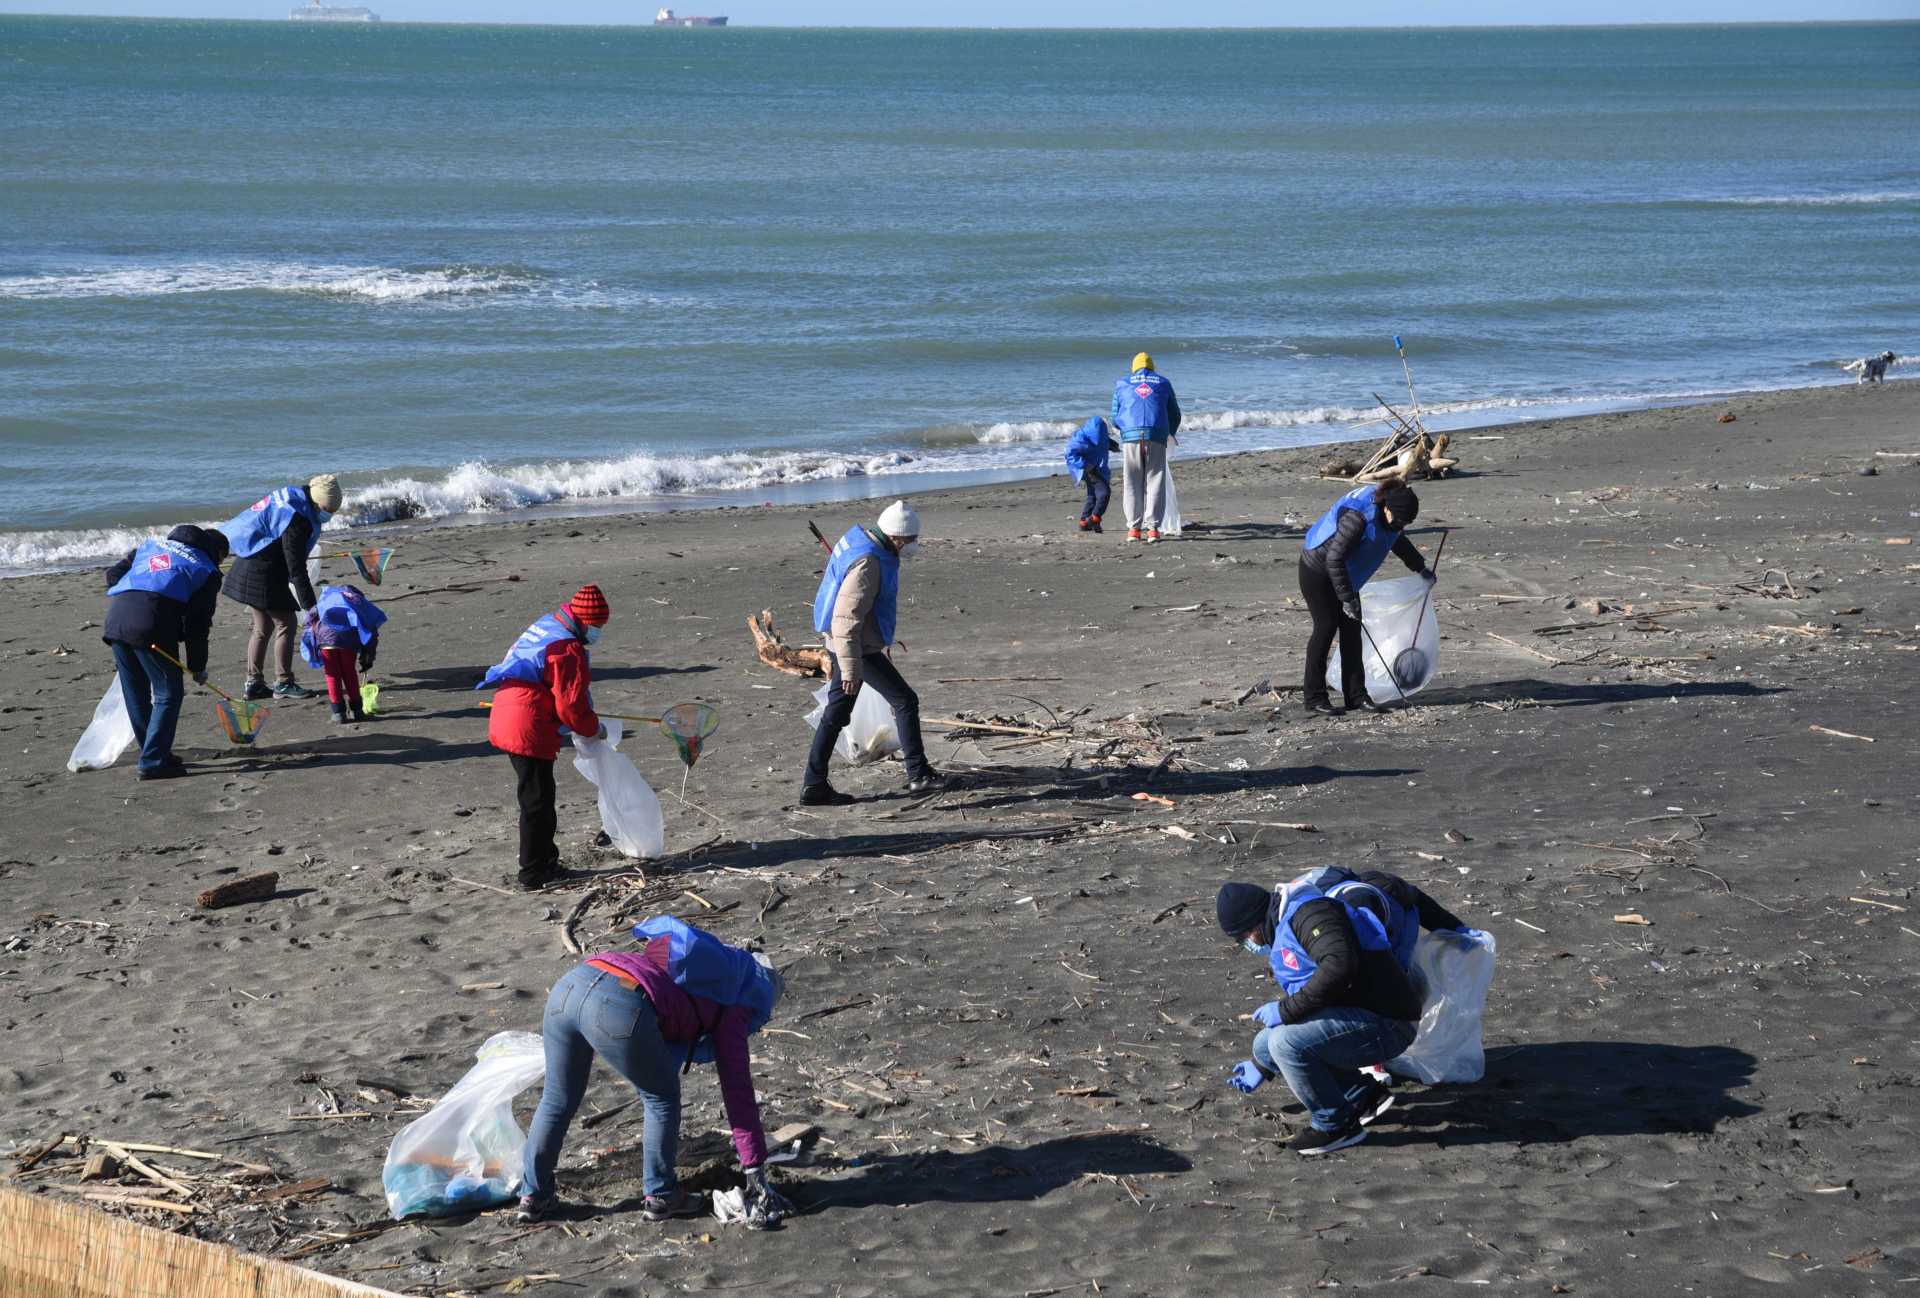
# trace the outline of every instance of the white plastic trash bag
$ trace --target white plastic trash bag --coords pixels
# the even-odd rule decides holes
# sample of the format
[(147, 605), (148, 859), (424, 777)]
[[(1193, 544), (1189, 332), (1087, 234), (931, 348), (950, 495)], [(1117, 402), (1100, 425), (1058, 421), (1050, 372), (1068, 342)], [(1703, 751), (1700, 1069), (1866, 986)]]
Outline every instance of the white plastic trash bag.
[(1482, 1024), (1487, 993), (1494, 974), (1496, 945), (1492, 934), (1478, 930), (1422, 932), (1414, 951), (1414, 971), (1425, 987), (1423, 1012), (1414, 1042), (1405, 1053), (1387, 1063), (1389, 1072), (1426, 1083), (1479, 1081), (1485, 1073), (1485, 1059), (1482, 1042)]
[(1182, 520), (1179, 508), (1172, 470), (1172, 464), (1170, 459), (1166, 467), (1164, 482), (1165, 486), (1162, 515), (1159, 529), (1163, 537), (1178, 537), (1182, 530)]
[[(843, 758), (855, 764), (866, 764), (882, 760), (902, 750), (891, 706), (872, 686), (863, 685), (856, 697), (852, 716), (837, 740), (835, 751)], [(829, 686), (824, 684), (813, 694), (816, 706), (805, 718), (810, 727), (817, 730), (825, 710)]]
[(121, 684), (116, 674), (96, 708), (90, 724), (74, 747), (67, 763), (70, 772), (110, 768), (136, 737), (126, 706)]
[(515, 1097), (544, 1078), (544, 1047), (540, 1034), (508, 1030), (491, 1036), (477, 1051), (477, 1062), (432, 1109), (403, 1129), (392, 1143), (383, 1170), (383, 1187), (391, 1215), (397, 1220), (415, 1215), (444, 1216), (476, 1211), (508, 1202), (519, 1187), (526, 1135), (512, 1113)]
[(616, 719), (604, 719), (609, 735), (605, 741), (576, 734), (573, 738), (575, 768), (598, 789), (598, 809), (604, 829), (617, 850), (629, 858), (653, 858), (664, 852), (664, 821), (657, 795), (627, 756), (616, 750), (622, 736), (622, 723)]
[[(1360, 644), (1369, 696), (1378, 704), (1403, 700), (1419, 692), (1437, 675), (1439, 634), (1433, 599), (1427, 598), (1429, 586), (1423, 577), (1411, 574), (1403, 577), (1370, 581), (1360, 589), (1364, 631)], [(1341, 690), (1341, 654), (1337, 642), (1328, 661), (1327, 682), (1331, 690)]]

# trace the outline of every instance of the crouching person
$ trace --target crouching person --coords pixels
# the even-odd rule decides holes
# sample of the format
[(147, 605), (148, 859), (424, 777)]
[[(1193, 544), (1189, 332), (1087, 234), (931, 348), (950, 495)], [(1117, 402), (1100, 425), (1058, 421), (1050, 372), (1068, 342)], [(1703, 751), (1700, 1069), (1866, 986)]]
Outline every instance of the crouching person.
[(681, 1110), (680, 1081), (694, 1063), (713, 1063), (744, 1177), (747, 1226), (762, 1230), (778, 1224), (792, 1207), (768, 1180), (767, 1148), (750, 1068), (749, 1038), (769, 1021), (784, 990), (784, 979), (762, 955), (731, 946), (670, 916), (636, 925), (634, 935), (646, 944), (640, 951), (596, 953), (559, 980), (550, 993), (543, 1022), (546, 1067), (545, 1084), (525, 1147), (519, 1218), (540, 1221), (558, 1208), (555, 1168), (568, 1129), (586, 1093), (594, 1056), (599, 1055), (637, 1089), (644, 1107), (643, 1220), (657, 1222), (699, 1211), (678, 1181), (675, 1167)]
[(1359, 1070), (1394, 1059), (1413, 1043), (1422, 1009), (1422, 993), (1409, 974), (1420, 929), (1455, 930), (1466, 926), (1416, 886), (1383, 871), (1354, 872), (1328, 865), (1300, 876), (1274, 891), (1243, 883), (1225, 883), (1216, 898), (1219, 927), (1253, 954), (1267, 958), (1283, 997), (1260, 1007), (1253, 1016), (1262, 1026), (1253, 1043), (1252, 1058), (1235, 1066), (1229, 1084), (1247, 1094), (1280, 1075), (1308, 1111), (1311, 1126), (1290, 1143), (1301, 1155), (1321, 1155), (1364, 1140), (1366, 1126), (1392, 1107), (1391, 1091)]

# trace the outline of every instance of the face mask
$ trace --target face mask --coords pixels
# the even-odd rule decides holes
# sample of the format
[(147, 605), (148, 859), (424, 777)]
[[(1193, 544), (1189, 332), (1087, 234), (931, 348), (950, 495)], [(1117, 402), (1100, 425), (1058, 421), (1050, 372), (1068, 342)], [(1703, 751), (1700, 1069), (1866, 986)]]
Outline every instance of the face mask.
[(898, 553), (901, 558), (913, 557), (920, 551), (920, 543), (916, 540), (906, 542), (900, 546)]
[(334, 515), (332, 511), (322, 509), (317, 511), (318, 517), (323, 525), (331, 520)]
[(1272, 943), (1257, 943), (1253, 937), (1243, 938), (1242, 945), (1244, 950), (1253, 955), (1263, 957), (1269, 956), (1272, 950)]
[(587, 626), (583, 629), (585, 642), (590, 645), (597, 643), (600, 639), (604, 628), (600, 626)]

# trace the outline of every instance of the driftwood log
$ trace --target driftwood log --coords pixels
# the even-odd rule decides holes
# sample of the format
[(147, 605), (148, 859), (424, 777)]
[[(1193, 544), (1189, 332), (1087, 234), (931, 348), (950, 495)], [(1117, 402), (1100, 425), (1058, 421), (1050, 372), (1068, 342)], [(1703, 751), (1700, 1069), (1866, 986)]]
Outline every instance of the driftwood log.
[(204, 891), (199, 895), (198, 906), (202, 909), (216, 909), (245, 902), (269, 899), (277, 892), (278, 872), (267, 871), (246, 876)]
[(758, 615), (748, 617), (748, 628), (753, 638), (758, 658), (765, 664), (781, 672), (804, 678), (825, 678), (828, 672), (826, 651), (821, 647), (798, 648), (787, 645), (777, 630), (770, 610), (762, 610)]

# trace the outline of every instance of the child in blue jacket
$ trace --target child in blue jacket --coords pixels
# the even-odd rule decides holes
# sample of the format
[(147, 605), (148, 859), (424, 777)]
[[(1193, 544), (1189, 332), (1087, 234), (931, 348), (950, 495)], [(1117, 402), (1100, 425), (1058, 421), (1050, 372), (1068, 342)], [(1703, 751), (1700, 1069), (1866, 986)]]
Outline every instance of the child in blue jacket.
[(377, 653), (380, 627), (388, 616), (354, 585), (325, 586), (313, 609), (300, 643), (308, 665), (324, 670), (332, 721), (337, 724), (365, 721), (358, 671), (371, 670)]
[(1079, 531), (1102, 532), (1101, 519), (1109, 504), (1111, 492), (1109, 465), (1109, 453), (1120, 448), (1110, 435), (1104, 418), (1095, 415), (1079, 427), (1069, 440), (1064, 458), (1077, 480), (1085, 484), (1086, 497), (1078, 524)]

